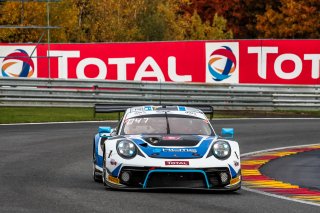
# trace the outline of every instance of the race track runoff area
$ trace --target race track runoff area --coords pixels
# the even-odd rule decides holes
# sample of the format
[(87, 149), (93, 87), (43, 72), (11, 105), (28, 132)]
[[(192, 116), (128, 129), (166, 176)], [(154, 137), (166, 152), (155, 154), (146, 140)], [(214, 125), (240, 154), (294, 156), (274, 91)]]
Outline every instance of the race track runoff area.
[[(260, 152), (250, 155), (246, 155), (243, 157), (241, 162), (242, 166), (242, 171), (243, 185), (248, 188), (255, 190), (261, 191), (266, 193), (273, 194), (300, 201), (309, 202), (313, 202), (320, 205), (320, 195), (319, 186), (312, 186), (311, 182), (308, 186), (304, 187), (287, 182), (275, 179), (272, 175), (270, 177), (266, 175), (261, 172), (261, 168), (265, 165), (275, 160), (286, 156), (297, 155), (293, 157), (300, 158), (297, 154), (307, 152), (316, 151), (320, 151), (320, 143), (315, 145), (304, 146), (298, 147), (282, 148), (282, 149)], [(303, 171), (299, 171), (299, 169), (304, 170), (296, 166), (295, 171), (296, 169), (296, 175), (299, 176), (300, 172), (303, 173)], [(287, 168), (285, 167), (279, 169), (285, 170)], [(314, 172), (318, 171), (315, 168)], [(295, 176), (291, 179), (297, 178)], [(312, 188), (317, 188), (318, 189), (309, 189)], [(309, 164), (304, 166), (310, 166)], [(278, 168), (280, 167), (273, 167)]]

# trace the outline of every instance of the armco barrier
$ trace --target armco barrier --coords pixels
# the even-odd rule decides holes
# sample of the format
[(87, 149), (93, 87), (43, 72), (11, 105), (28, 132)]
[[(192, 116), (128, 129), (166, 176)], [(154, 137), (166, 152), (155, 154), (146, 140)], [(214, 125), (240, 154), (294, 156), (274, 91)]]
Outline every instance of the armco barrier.
[(187, 104), (210, 105), (219, 110), (274, 110), (278, 109), (291, 110), (320, 110), (320, 86), (300, 86), (266, 85), (255, 85), (209, 84), (187, 83), (170, 83), (148, 82), (120, 81), (114, 81), (78, 80), (46, 79), (10, 78), (0, 78), (0, 106), (27, 106), (80, 107), (93, 107), (95, 103), (114, 104)]

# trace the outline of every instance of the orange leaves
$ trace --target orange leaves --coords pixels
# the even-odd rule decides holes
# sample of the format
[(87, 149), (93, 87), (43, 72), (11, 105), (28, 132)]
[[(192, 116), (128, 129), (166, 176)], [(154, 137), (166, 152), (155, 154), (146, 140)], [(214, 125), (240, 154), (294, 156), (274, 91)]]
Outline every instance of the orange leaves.
[(313, 0), (281, 0), (281, 5), (277, 8), (273, 8), (268, 5), (266, 12), (262, 15), (257, 15), (257, 23), (256, 28), (259, 33), (259, 37), (266, 38), (320, 38), (320, 2)]
[[(223, 17), (212, 14), (210, 21), (203, 21), (197, 13), (187, 14), (184, 10), (185, 6), (190, 4), (189, 0), (101, 0), (97, 1), (77, 0), (70, 0), (50, 3), (50, 25), (62, 27), (58, 29), (51, 30), (51, 42), (107, 42), (130, 41), (167, 40), (184, 40), (232, 38), (232, 34), (226, 27), (226, 21)], [(26, 2), (22, 5), (21, 2), (4, 2), (0, 9), (0, 25), (18, 25), (23, 19), (23, 25), (41, 25), (43, 26), (47, 24), (46, 13), (46, 2)], [(0, 41), (7, 42), (37, 42), (41, 35), (46, 30), (24, 29), (0, 29)], [(47, 38), (45, 36), (41, 42), (46, 42)]]
[[(50, 25), (62, 27), (51, 31), (51, 42), (107, 42), (130, 41), (165, 40), (223, 39), (236, 38), (320, 38), (320, 0), (314, 0), (101, 0), (97, 1), (77, 0), (65, 0), (50, 3)], [(43, 26), (47, 25), (46, 12), (46, 2), (36, 2), (26, 1), (22, 4), (18, 2), (0, 2), (0, 25), (39, 25)], [(37, 42), (41, 35), (46, 30), (24, 29), (0, 29), (0, 42)], [(46, 42), (46, 35), (41, 42)]]
[(196, 10), (203, 21), (212, 21), (212, 17), (217, 13), (227, 19), (227, 25), (229, 29), (231, 29), (236, 38), (320, 38), (320, 1), (318, 0), (190, 0), (191, 3), (185, 10), (190, 13)]

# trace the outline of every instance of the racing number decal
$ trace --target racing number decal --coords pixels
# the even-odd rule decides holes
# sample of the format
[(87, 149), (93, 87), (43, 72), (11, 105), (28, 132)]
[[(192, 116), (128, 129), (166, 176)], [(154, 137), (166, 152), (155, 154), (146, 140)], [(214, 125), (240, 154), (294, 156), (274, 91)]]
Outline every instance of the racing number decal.
[(142, 123), (146, 124), (148, 122), (149, 118), (134, 118), (132, 119), (127, 119), (126, 122), (127, 125), (138, 124)]

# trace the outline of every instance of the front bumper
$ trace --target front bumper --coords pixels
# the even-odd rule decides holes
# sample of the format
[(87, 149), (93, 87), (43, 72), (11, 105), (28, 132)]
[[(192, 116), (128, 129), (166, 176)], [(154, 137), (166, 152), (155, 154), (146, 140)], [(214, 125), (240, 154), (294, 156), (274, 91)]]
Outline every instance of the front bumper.
[[(110, 188), (125, 189), (167, 189), (165, 188), (185, 189), (218, 190), (226, 190), (233, 191), (239, 189), (241, 186), (241, 177), (240, 170), (236, 177), (232, 177), (228, 167), (215, 168), (193, 169), (169, 168), (141, 167), (122, 167), (118, 177), (114, 177), (109, 173), (106, 183)], [(124, 176), (128, 177), (129, 174), (129, 181), (127, 178), (123, 178)], [(224, 172), (223, 178), (220, 176)]]

